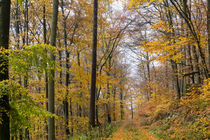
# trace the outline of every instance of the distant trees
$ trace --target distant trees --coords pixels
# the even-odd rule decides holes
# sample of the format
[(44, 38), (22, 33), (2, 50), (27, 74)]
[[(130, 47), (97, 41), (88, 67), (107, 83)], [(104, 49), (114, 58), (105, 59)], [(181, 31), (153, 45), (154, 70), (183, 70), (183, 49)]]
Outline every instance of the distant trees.
[[(136, 9), (141, 8), (147, 11), (147, 16), (143, 13), (136, 11), (142, 18), (142, 20), (151, 21), (151, 22), (142, 27), (141, 34), (140, 32), (139, 36), (142, 40), (140, 41), (139, 45), (142, 51), (141, 53), (140, 70), (142, 74), (146, 75), (142, 83), (146, 94), (149, 92), (154, 95), (158, 94), (157, 90), (158, 88), (156, 84), (160, 86), (157, 82), (158, 77), (156, 77), (159, 70), (166, 71), (165, 80), (164, 79), (166, 88), (175, 89), (177, 94), (176, 93), (176, 98), (180, 99), (181, 97), (186, 95), (187, 91), (193, 87), (200, 87), (203, 83), (204, 80), (209, 78), (209, 69), (207, 61), (209, 56), (208, 39), (208, 25), (209, 21), (206, 16), (203, 16), (205, 12), (208, 7), (208, 1), (198, 1), (190, 0), (192, 1), (184, 0), (180, 1), (176, 0), (149, 1), (150, 7), (143, 8), (143, 4), (148, 3), (148, 1), (136, 0), (134, 1), (140, 3), (138, 6), (130, 4)], [(149, 37), (142, 39), (142, 34), (147, 34), (142, 30), (150, 30)], [(153, 14), (152, 21), (148, 13)], [(148, 53), (150, 59), (146, 59), (147, 52)], [(147, 83), (149, 78), (152, 82), (149, 82), (149, 88)], [(149, 68), (151, 72), (147, 75)], [(155, 9), (151, 8), (155, 7)], [(156, 72), (153, 74), (151, 73)]]

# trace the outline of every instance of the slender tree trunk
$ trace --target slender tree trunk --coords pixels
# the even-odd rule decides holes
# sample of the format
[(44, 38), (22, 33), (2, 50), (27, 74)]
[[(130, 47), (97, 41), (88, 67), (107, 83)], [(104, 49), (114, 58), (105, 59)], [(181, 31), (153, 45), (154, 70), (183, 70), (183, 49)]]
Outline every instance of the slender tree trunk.
[[(55, 73), (54, 66), (50, 71), (49, 79), (48, 84), (48, 111), (53, 114), (55, 113), (55, 106), (54, 102), (55, 92), (55, 85), (54, 87), (55, 81)], [(51, 46), (56, 46), (56, 33), (57, 29), (58, 11), (58, 7), (59, 3), (58, 0), (53, 0), (53, 11), (51, 28), (50, 43)], [(48, 140), (55, 140), (55, 122), (54, 117), (49, 117), (48, 120)], [(53, 52), (50, 52), (50, 57), (52, 61), (55, 61), (55, 56)]]
[(123, 99), (123, 91), (124, 90), (120, 89), (120, 110), (121, 120), (125, 119), (124, 118), (124, 112)]
[(42, 22), (43, 30), (43, 43), (46, 44), (47, 42), (47, 37), (46, 33), (47, 35), (46, 22), (46, 9), (45, 4), (44, 2), (43, 9), (43, 24)]
[[(99, 107), (100, 106), (96, 105), (96, 122), (98, 127), (100, 125), (99, 118)], [(98, 88), (97, 91), (96, 96), (97, 94), (96, 101), (100, 100), (99, 99), (99, 97), (101, 89), (100, 87), (98, 91)]]
[[(62, 81), (63, 75), (62, 77), (63, 74), (62, 65), (63, 67), (62, 62), (62, 54), (63, 50), (59, 50), (58, 54), (59, 52), (59, 59), (58, 57), (59, 61), (59, 66), (61, 70), (60, 71), (59, 76), (59, 80), (58, 83), (60, 87), (62, 85)], [(61, 48), (61, 41), (62, 40), (58, 39), (58, 47)]]
[[(66, 71), (67, 69), (66, 74), (66, 84), (65, 82), (66, 88), (66, 95), (64, 101), (64, 111), (65, 125), (65, 131), (67, 136), (67, 138), (70, 133), (68, 125), (69, 125), (69, 109), (68, 98), (67, 98), (69, 94), (68, 86), (69, 84), (69, 53), (67, 49), (67, 45), (66, 48)], [(64, 42), (66, 42), (65, 40)]]
[[(46, 44), (47, 44), (47, 36), (46, 21), (46, 11), (45, 4), (44, 2), (43, 9), (43, 24), (42, 22), (43, 30), (43, 43)], [(48, 98), (48, 73), (49, 72), (45, 71), (45, 96), (47, 100)], [(48, 100), (46, 103), (46, 109), (48, 112)], [(46, 125), (46, 129), (47, 135), (48, 133), (48, 125)], [(48, 135), (47, 136), (46, 134), (46, 139), (48, 140)], [(46, 48), (45, 52), (46, 50), (46, 55), (48, 53)]]
[(148, 100), (150, 100), (151, 95), (152, 91), (151, 86), (151, 81), (150, 68), (150, 64), (149, 55), (147, 51), (146, 58), (147, 62), (146, 63), (148, 78), (148, 85), (147, 85), (149, 90), (148, 93)]
[(69, 107), (68, 98), (67, 98), (69, 94), (69, 90), (68, 87), (70, 82), (69, 81), (70, 76), (69, 73), (70, 66), (69, 65), (69, 56), (70, 56), (67, 46), (67, 39), (66, 24), (66, 20), (64, 10), (64, 5), (63, 0), (61, 0), (61, 5), (63, 18), (63, 22), (64, 30), (63, 28), (64, 38), (64, 44), (66, 56), (66, 83), (65, 81), (66, 89), (66, 93), (65, 98), (63, 103), (64, 105), (64, 113), (65, 127), (65, 131), (67, 138), (68, 138), (70, 134), (69, 125)]
[(207, 25), (208, 39), (208, 64), (209, 64), (208, 68), (210, 68), (210, 0), (207, 0)]
[(199, 59), (196, 51), (196, 47), (194, 46), (192, 46), (192, 49), (194, 61), (195, 69), (197, 73), (197, 78), (196, 76), (197, 82), (197, 84), (201, 84), (201, 78), (199, 64)]
[(113, 120), (116, 121), (116, 87), (114, 87), (113, 92), (114, 103), (113, 108)]
[[(110, 123), (111, 123), (111, 119), (110, 108), (110, 100), (109, 102), (110, 98), (110, 88), (109, 87), (110, 85), (108, 80), (107, 85), (107, 97), (108, 103), (106, 104), (107, 114), (107, 122)], [(109, 77), (109, 74), (108, 75)]]
[[(111, 117), (110, 108), (111, 106), (110, 101), (110, 96), (111, 98), (110, 93), (110, 84), (108, 79), (107, 84), (107, 97), (108, 101), (107, 108), (107, 119), (108, 123), (111, 123)], [(110, 76), (111, 66), (111, 61), (112, 57), (111, 55), (108, 59), (108, 69), (107, 76), (109, 77)]]
[(168, 73), (168, 63), (166, 61), (166, 65), (165, 63), (166, 67), (165, 66), (166, 79), (166, 87), (168, 90), (169, 86), (169, 81), (168, 76), (169, 78)]
[(94, 0), (94, 7), (93, 14), (94, 12), (93, 21), (93, 38), (92, 59), (92, 65), (91, 82), (91, 90), (90, 105), (90, 109), (89, 122), (92, 127), (95, 127), (95, 102), (96, 86), (96, 75), (97, 59), (97, 24), (98, 8), (98, 0)]
[[(82, 102), (78, 103), (77, 102), (78, 109), (77, 113), (78, 111), (78, 116), (81, 117), (82, 117), (82, 108), (81, 103)], [(77, 50), (77, 63), (79, 67), (81, 66), (80, 59), (80, 52), (81, 51)], [(82, 97), (82, 92), (80, 92), (79, 95), (80, 101)], [(82, 89), (82, 84), (80, 81), (79, 88)]]
[(19, 41), (20, 30), (20, 17), (19, 19), (20, 15), (19, 8), (19, 4), (18, 0), (16, 2), (16, 6), (15, 19), (16, 20), (15, 23), (16, 37), (16, 41), (17, 45), (16, 45), (19, 50), (19, 46), (20, 40)]
[(132, 120), (134, 118), (134, 114), (133, 105), (133, 100), (131, 96), (131, 114)]
[[(70, 113), (71, 119), (70, 117), (71, 120), (71, 124), (73, 124), (73, 116), (72, 103), (72, 99), (70, 97), (70, 103), (69, 110), (70, 108)], [(71, 128), (71, 134), (69, 135), (73, 136), (74, 134), (74, 129), (72, 125)]]
[[(171, 64), (174, 75), (174, 79), (176, 87), (177, 94), (177, 98), (180, 99), (181, 97), (180, 81), (179, 80), (179, 73), (177, 64), (174, 60), (170, 59)], [(171, 44), (175, 44), (175, 40), (173, 39), (175, 35), (175, 32), (173, 28), (174, 24), (173, 25), (172, 12), (170, 8), (169, 10), (169, 4), (168, 0), (166, 0), (166, 4), (165, 2), (167, 8), (166, 9), (168, 13), (167, 18), (168, 16), (168, 22), (170, 26), (170, 29), (172, 29), (171, 33), (170, 31), (170, 36)]]
[[(191, 46), (189, 44), (188, 48), (189, 62), (190, 68), (190, 72), (193, 72), (194, 70), (192, 58), (191, 50)], [(196, 83), (195, 82), (195, 76), (193, 73), (191, 76), (192, 84)]]
[(25, 0), (25, 4), (24, 15), (24, 23), (25, 21), (24, 26), (24, 39), (23, 43), (24, 45), (28, 45), (28, 0)]
[[(29, 42), (28, 31), (29, 31), (28, 28), (29, 30), (28, 23), (28, 0), (25, 0), (25, 4), (24, 17), (24, 21), (25, 19), (24, 23), (25, 21), (24, 26), (24, 33), (25, 41), (24, 45), (28, 45), (29, 44), (28, 40)], [(28, 72), (26, 76), (24, 76), (24, 88), (26, 88), (27, 90), (28, 84)], [(25, 139), (29, 140), (30, 139), (29, 134), (29, 130), (27, 127), (25, 130)]]
[[(9, 36), (10, 18), (10, 4), (11, 4), (10, 0), (1, 0), (0, 3), (0, 42), (0, 48), (7, 49), (8, 49), (9, 40)], [(5, 95), (0, 96), (0, 109), (1, 119), (2, 123), (0, 123), (0, 140), (10, 140), (10, 135), (9, 118), (8, 114), (9, 110), (9, 95), (7, 94)], [(8, 80), (9, 78), (8, 62), (8, 58), (2, 57), (2, 55), (0, 55), (0, 81)]]
[(96, 123), (98, 127), (100, 125), (98, 113), (99, 109), (98, 105), (96, 105)]
[(180, 99), (181, 97), (181, 92), (179, 80), (178, 72), (178, 68), (176, 62), (175, 63), (172, 59), (171, 61), (172, 69), (174, 74), (175, 86), (176, 84), (177, 98)]

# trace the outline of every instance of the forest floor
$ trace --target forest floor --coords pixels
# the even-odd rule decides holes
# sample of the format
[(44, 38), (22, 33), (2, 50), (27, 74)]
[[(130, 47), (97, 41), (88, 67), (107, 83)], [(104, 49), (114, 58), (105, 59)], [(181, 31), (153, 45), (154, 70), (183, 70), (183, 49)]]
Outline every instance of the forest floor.
[(149, 131), (147, 127), (141, 125), (142, 122), (145, 121), (145, 118), (142, 117), (141, 119), (137, 120), (124, 120), (123, 123), (113, 135), (113, 137), (109, 139), (114, 140), (158, 140), (158, 138), (155, 138)]

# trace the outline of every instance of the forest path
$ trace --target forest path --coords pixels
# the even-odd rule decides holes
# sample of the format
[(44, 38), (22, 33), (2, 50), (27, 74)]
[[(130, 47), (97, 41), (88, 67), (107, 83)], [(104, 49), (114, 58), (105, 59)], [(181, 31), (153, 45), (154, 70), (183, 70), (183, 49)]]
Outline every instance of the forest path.
[(109, 139), (116, 140), (159, 140), (159, 139), (154, 137), (151, 133), (147, 132), (149, 131), (144, 128), (146, 127), (141, 126), (141, 123), (143, 118), (140, 120), (124, 120), (123, 126), (122, 124), (118, 129), (117, 132), (115, 132), (112, 138)]

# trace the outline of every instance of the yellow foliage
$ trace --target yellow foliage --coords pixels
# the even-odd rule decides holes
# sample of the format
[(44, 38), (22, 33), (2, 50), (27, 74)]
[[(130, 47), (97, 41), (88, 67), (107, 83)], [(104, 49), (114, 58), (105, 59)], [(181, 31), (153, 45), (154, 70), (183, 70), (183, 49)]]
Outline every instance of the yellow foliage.
[(202, 87), (197, 89), (195, 88), (192, 89), (192, 92), (188, 93), (188, 95), (187, 96), (182, 98), (180, 104), (188, 108), (193, 110), (194, 111), (199, 110), (205, 107), (205, 106), (209, 106), (210, 102), (210, 79), (207, 79)]

